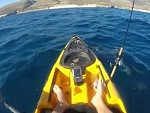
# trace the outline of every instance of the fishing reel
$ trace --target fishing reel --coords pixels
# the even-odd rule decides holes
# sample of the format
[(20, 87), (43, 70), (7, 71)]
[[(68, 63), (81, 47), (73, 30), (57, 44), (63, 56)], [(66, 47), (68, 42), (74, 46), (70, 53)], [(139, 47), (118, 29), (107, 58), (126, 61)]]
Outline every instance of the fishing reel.
[(121, 58), (116, 58), (115, 61), (115, 63), (111, 63), (110, 61), (110, 67), (112, 67), (116, 65), (117, 66), (122, 66), (123, 64), (123, 59)]

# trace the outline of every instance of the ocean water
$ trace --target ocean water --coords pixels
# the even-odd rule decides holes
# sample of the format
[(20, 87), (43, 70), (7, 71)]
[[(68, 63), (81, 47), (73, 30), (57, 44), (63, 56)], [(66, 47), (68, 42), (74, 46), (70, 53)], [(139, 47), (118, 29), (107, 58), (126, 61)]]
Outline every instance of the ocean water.
[[(42, 11), (33, 12), (22, 14), (14, 15), (6, 17), (0, 18), (0, 89), (5, 99), (8, 104), (14, 107), (21, 112), (33, 113), (36, 106), (41, 93), (42, 89), (50, 71), (58, 56), (65, 45), (71, 38), (74, 34), (78, 35), (82, 39), (91, 47), (99, 59), (101, 59), (109, 74), (112, 68), (109, 65), (110, 62), (114, 62), (115, 57), (117, 54), (118, 50), (122, 43), (125, 35), (128, 22), (129, 21), (130, 11), (126, 10), (106, 8), (79, 8), (77, 9), (57, 9)], [(118, 68), (113, 78), (113, 80), (125, 104), (128, 113), (150, 113), (150, 43), (150, 14), (146, 13), (138, 12), (134, 11), (130, 26), (129, 31), (124, 49), (123, 60), (123, 65)], [(0, 113), (10, 113), (10, 111), (6, 109), (0, 101)]]

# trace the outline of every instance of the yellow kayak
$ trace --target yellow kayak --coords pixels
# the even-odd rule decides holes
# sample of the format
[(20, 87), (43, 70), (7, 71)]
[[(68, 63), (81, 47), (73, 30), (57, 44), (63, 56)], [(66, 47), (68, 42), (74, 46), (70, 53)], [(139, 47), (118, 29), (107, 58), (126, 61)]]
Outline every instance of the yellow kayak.
[(79, 106), (85, 105), (88, 107), (92, 108), (91, 100), (95, 93), (93, 86), (94, 81), (98, 79), (103, 79), (107, 84), (106, 91), (106, 95), (104, 98), (105, 102), (110, 109), (115, 113), (126, 113), (126, 110), (122, 100), (119, 95), (116, 89), (104, 67), (102, 63), (84, 41), (83, 41), (77, 36), (73, 36), (72, 38), (65, 47), (62, 51), (56, 62), (53, 67), (50, 73), (47, 81), (44, 87), (40, 98), (36, 110), (35, 108), (35, 113), (44, 113), (45, 110), (49, 109), (53, 110), (56, 106), (58, 101), (56, 95), (53, 91), (53, 87), (56, 83), (62, 90), (66, 100), (70, 105), (70, 106), (81, 105)]

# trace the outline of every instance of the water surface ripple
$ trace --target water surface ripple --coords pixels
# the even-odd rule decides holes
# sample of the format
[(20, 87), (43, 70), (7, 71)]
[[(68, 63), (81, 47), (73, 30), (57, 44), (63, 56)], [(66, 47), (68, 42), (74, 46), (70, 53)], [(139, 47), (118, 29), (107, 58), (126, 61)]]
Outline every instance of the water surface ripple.
[[(75, 33), (84, 40), (87, 44), (93, 48), (95, 53), (102, 61), (104, 65), (110, 74), (111, 69), (108, 62), (109, 61), (113, 62), (116, 54), (123, 41), (126, 31), (127, 25), (129, 20), (130, 12), (126, 10), (115, 9), (107, 8), (80, 8), (78, 9), (59, 9), (42, 11), (26, 13), (27, 14), (21, 14), (0, 18), (0, 87), (3, 94), (6, 100), (9, 104), (13, 106), (21, 112), (32, 113), (36, 106), (41, 93), (42, 89), (50, 71), (58, 56), (65, 45), (70, 39)], [(138, 12), (133, 12), (133, 16), (131, 22), (123, 56), (123, 66), (119, 67), (113, 79), (114, 82), (124, 102), (127, 109), (128, 113), (150, 113), (150, 107), (148, 107), (150, 99), (149, 97), (150, 93), (150, 46), (150, 14), (146, 13)], [(0, 102), (0, 112), (3, 113), (9, 113), (9, 112)]]

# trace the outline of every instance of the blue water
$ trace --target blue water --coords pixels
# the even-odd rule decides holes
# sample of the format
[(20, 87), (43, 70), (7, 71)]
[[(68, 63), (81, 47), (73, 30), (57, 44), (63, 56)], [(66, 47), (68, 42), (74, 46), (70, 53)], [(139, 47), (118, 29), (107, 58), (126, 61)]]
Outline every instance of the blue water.
[[(71, 38), (75, 33), (84, 40), (87, 44), (93, 48), (95, 53), (102, 61), (102, 62), (110, 74), (111, 69), (113, 68), (109, 67), (109, 62), (114, 62), (114, 56), (117, 54), (118, 50), (122, 43), (125, 35), (130, 13), (128, 10), (124, 10), (107, 8), (80, 8), (78, 9), (60, 9), (41, 11), (15, 15), (10, 16), (6, 17), (0, 18), (0, 88), (3, 95), (7, 103), (17, 109), (21, 112), (32, 113), (36, 106), (41, 93), (42, 89), (50, 71), (58, 56), (65, 45)], [(146, 13), (138, 12), (134, 12), (125, 46), (123, 57), (123, 65), (117, 69), (113, 80), (124, 102), (127, 109), (128, 113), (150, 113), (150, 66), (150, 14)], [(5, 108), (2, 103), (0, 103), (0, 113), (11, 113)]]

